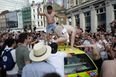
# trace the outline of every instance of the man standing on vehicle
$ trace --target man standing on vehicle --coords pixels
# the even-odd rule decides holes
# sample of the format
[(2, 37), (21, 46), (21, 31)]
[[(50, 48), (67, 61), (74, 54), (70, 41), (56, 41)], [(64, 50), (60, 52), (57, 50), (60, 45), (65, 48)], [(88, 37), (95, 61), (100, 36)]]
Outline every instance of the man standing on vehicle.
[[(49, 42), (50, 39), (49, 39), (50, 34), (53, 34), (55, 32), (55, 29), (57, 25), (56, 26), (55, 17), (58, 17), (58, 18), (66, 18), (66, 16), (62, 16), (57, 14), (57, 13), (53, 10), (53, 7), (51, 5), (47, 6), (47, 13), (40, 13), (39, 10), (38, 10), (38, 14), (42, 16), (45, 16), (47, 20), (47, 27), (46, 27), (47, 37), (46, 36), (47, 40)], [(64, 38), (63, 39), (61, 39), (61, 42), (63, 40), (63, 43), (65, 39)], [(59, 42), (57, 42), (58, 44)], [(38, 9), (40, 9), (38, 8)]]
[[(53, 10), (53, 7), (51, 5), (47, 6), (47, 13), (40, 13), (38, 9), (38, 14), (42, 16), (46, 16), (46, 19), (47, 19), (47, 23), (48, 24), (46, 28), (47, 31), (47, 33), (51, 33), (54, 32), (54, 29), (56, 28), (56, 22), (55, 22), (55, 18), (54, 17), (58, 17), (58, 18), (65, 18), (65, 16), (61, 16), (59, 15)], [(39, 8), (38, 8), (39, 9)]]

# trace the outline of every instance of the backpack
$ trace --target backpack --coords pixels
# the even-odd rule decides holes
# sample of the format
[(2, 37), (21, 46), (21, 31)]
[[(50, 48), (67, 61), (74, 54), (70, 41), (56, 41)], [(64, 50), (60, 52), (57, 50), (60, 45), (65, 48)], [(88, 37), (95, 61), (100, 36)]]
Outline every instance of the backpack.
[(3, 54), (2, 55), (2, 62), (3, 68), (7, 71), (8, 71), (12, 70), (15, 65), (15, 63), (13, 59), (12, 55), (10, 51), (14, 49), (9, 49), (11, 50), (4, 50)]

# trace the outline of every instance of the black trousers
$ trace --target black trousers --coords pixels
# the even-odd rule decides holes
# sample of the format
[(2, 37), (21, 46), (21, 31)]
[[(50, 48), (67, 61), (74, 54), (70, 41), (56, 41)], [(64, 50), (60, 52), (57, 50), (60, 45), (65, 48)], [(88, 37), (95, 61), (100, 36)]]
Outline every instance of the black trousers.
[(95, 63), (98, 68), (98, 74), (100, 75), (102, 63), (103, 63), (102, 59), (101, 58), (97, 60), (94, 60)]
[(21, 74), (16, 75), (19, 77), (21, 77)]
[(5, 71), (2, 67), (0, 71), (0, 77), (6, 77), (6, 69)]

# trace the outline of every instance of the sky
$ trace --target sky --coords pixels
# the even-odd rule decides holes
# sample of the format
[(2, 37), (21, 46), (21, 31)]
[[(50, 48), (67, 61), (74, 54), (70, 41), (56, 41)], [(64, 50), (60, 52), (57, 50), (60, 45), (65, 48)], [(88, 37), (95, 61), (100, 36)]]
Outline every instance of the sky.
[(42, 0), (29, 0), (30, 3), (32, 3), (32, 1), (35, 1), (35, 3), (40, 2), (40, 3), (44, 1)]
[[(20, 9), (22, 7), (27, 3), (24, 3), (28, 0), (0, 0), (0, 12), (6, 10), (12, 10), (10, 11)], [(53, 0), (61, 6), (63, 5), (63, 0)], [(35, 2), (43, 2), (43, 0), (34, 0)], [(33, 0), (30, 0), (29, 0), (30, 4)], [(49, 1), (53, 1), (51, 0), (46, 0)]]
[(0, 0), (0, 12), (6, 10), (11, 10), (12, 11), (13, 10), (20, 9), (24, 6), (26, 5), (26, 0)]
[[(63, 5), (63, 0), (46, 0), (49, 1), (54, 1), (61, 6)], [(39, 2), (43, 2), (43, 0), (34, 0), (36, 2), (34, 3)], [(30, 0), (30, 4), (31, 3), (33, 0)]]
[(60, 5), (61, 7), (63, 4), (63, 0), (47, 0), (49, 1), (53, 1)]

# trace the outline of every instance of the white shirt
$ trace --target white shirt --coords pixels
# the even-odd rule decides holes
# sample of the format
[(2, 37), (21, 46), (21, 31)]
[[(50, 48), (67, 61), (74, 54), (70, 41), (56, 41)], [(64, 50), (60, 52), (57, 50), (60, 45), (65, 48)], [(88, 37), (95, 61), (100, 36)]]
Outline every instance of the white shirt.
[(52, 64), (55, 68), (57, 73), (60, 75), (62, 76), (60, 77), (64, 77), (64, 58), (68, 56), (67, 55), (65, 52), (58, 51), (60, 52), (58, 52), (54, 54), (50, 54), (52, 55), (48, 58), (47, 62), (48, 60), (48, 63)]
[[(13, 75), (18, 73), (18, 67), (16, 63), (15, 66), (12, 70), (8, 71), (7, 70), (7, 75)], [(14, 62), (16, 62), (16, 53), (15, 55), (16, 50), (14, 49), (12, 50), (11, 51), (11, 52)], [(8, 47), (7, 47), (4, 49), (12, 49)]]
[(104, 38), (103, 43), (108, 44), (108, 43)]
[(89, 40), (85, 40), (83, 43), (83, 45), (91, 45), (90, 41)]
[(62, 31), (62, 33), (66, 35), (67, 39), (67, 42), (69, 42), (69, 36), (68, 32), (66, 28), (65, 27)]

